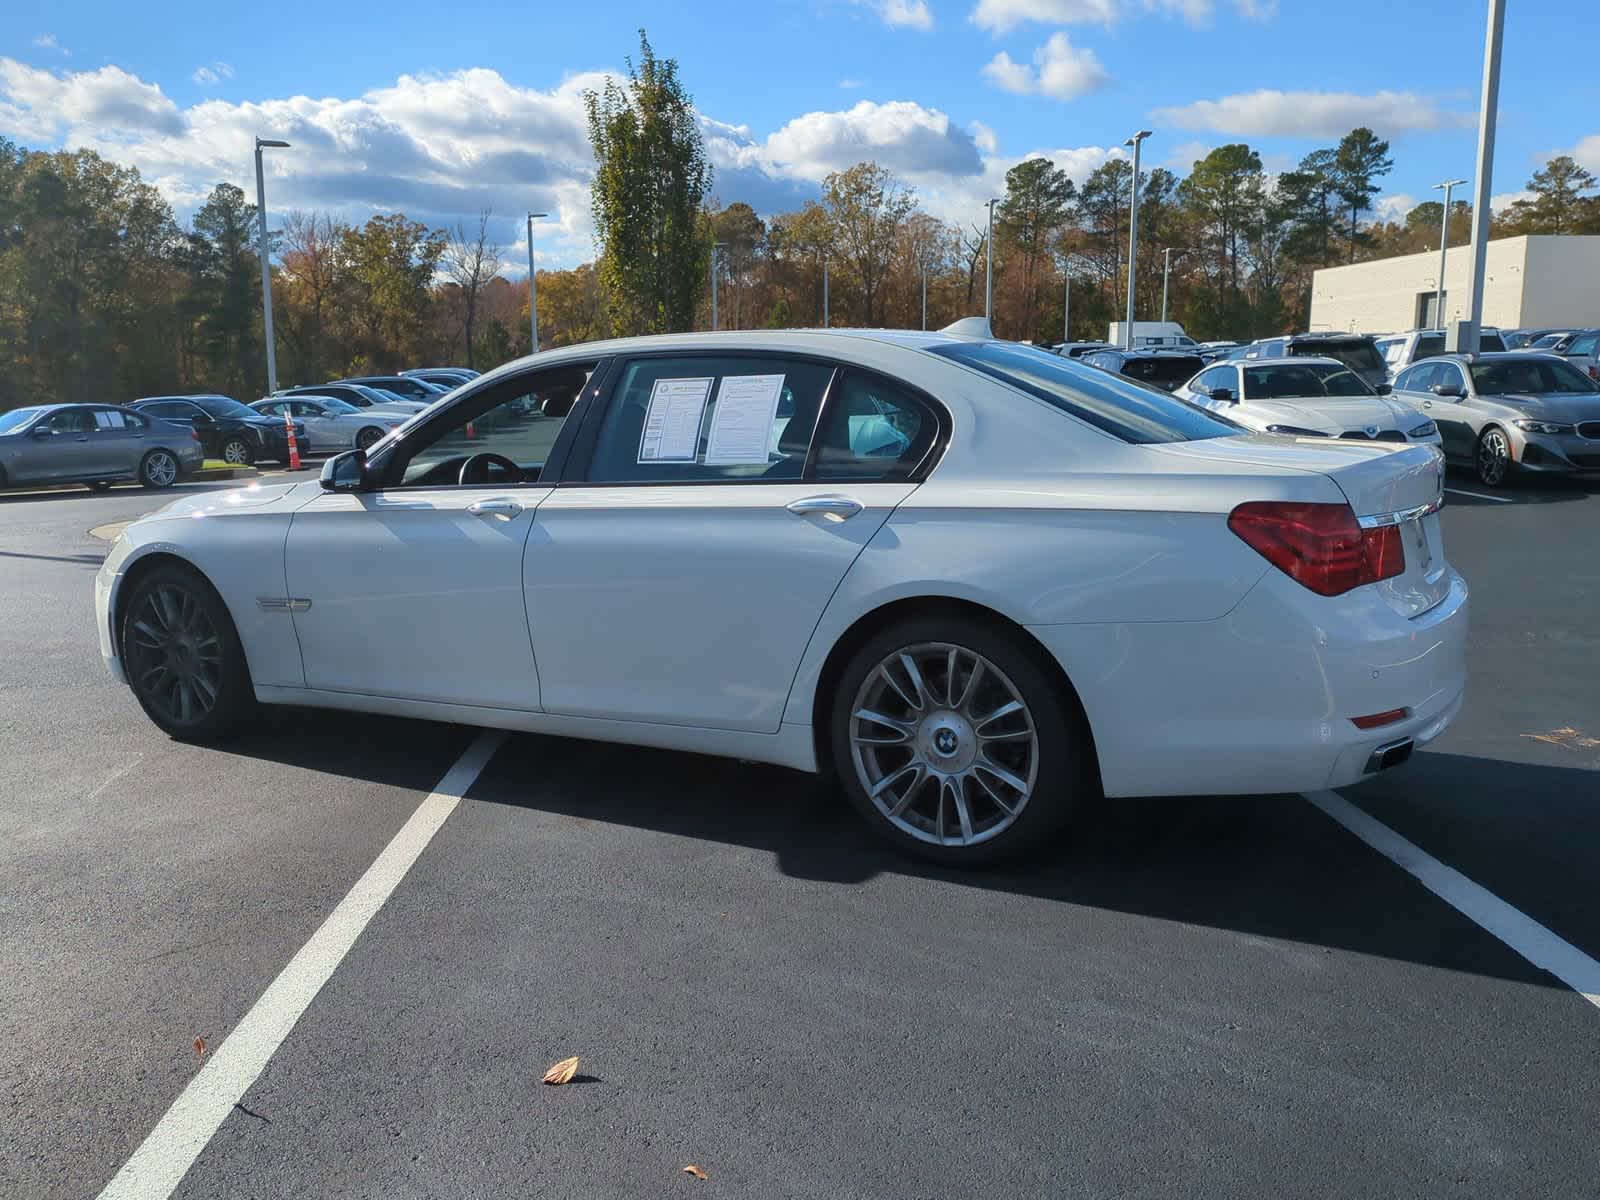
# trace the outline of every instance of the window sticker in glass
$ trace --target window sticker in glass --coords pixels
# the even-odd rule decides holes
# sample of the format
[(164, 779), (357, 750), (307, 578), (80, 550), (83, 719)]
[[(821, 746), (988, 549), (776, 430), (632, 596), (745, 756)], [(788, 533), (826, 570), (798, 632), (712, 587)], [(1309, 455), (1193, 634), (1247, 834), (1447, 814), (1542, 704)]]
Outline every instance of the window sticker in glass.
[(98, 427), (104, 429), (119, 429), (125, 427), (121, 413), (104, 410), (95, 410), (95, 419)]
[(638, 463), (657, 462), (693, 462), (697, 452), (699, 431), (713, 380), (710, 376), (691, 378), (662, 378), (655, 381), (643, 426), (637, 459)]
[(705, 465), (766, 465), (769, 461), (771, 435), (785, 378), (784, 374), (724, 375), (718, 391), (703, 461)]

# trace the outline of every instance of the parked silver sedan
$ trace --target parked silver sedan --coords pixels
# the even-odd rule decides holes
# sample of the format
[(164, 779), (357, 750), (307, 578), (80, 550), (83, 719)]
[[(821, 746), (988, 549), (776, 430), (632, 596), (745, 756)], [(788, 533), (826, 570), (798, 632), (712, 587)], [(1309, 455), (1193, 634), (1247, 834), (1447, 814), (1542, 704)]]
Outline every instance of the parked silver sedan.
[(1600, 386), (1564, 359), (1549, 354), (1515, 351), (1503, 353), (1443, 356), (1422, 361), (1399, 373), (1393, 390), (1396, 397), (1416, 405), (1438, 424), (1447, 460), (1473, 466), (1480, 484), (1499, 487), (1515, 472), (1600, 475)]
[(167, 488), (202, 465), (203, 450), (194, 430), (109, 404), (67, 404), (26, 407), (0, 413), (0, 487), (46, 483), (81, 483), (100, 491), (117, 481), (136, 480), (148, 488)]
[(371, 409), (361, 409), (335, 397), (303, 394), (290, 397), (267, 397), (249, 406), (263, 415), (279, 417), (290, 415), (304, 427), (318, 449), (367, 449), (408, 419), (408, 415)]

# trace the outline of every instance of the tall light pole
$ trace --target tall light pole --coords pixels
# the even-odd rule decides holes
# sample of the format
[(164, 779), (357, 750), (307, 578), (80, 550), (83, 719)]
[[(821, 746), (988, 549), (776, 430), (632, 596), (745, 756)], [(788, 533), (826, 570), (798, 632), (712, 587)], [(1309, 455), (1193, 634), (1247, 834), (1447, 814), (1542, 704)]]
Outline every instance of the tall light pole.
[(1433, 326), (1442, 330), (1445, 326), (1445, 289), (1444, 285), (1448, 231), (1448, 224), (1452, 191), (1455, 186), (1465, 184), (1467, 180), (1453, 179), (1434, 185), (1434, 190), (1442, 189), (1444, 193), (1443, 214), (1441, 225), (1440, 258), (1436, 294), (1436, 320)]
[(719, 317), (717, 287), (717, 270), (719, 251), (728, 244), (724, 242), (714, 242), (712, 246), (710, 269), (711, 310), (711, 331), (717, 331), (719, 327)]
[(1063, 342), (1070, 342), (1070, 291), (1071, 277), (1069, 271), (1064, 270), (1064, 304), (1063, 327)]
[(924, 332), (927, 328), (927, 274), (926, 263), (920, 263), (921, 283), (921, 327)]
[(1131, 350), (1134, 346), (1135, 294), (1135, 278), (1137, 247), (1140, 149), (1142, 141), (1152, 135), (1150, 131), (1138, 131), (1124, 143), (1133, 147), (1130, 211), (1130, 230), (1126, 313), (1124, 342), (1126, 348)]
[(993, 331), (992, 316), (993, 294), (993, 252), (994, 230), (994, 207), (998, 200), (990, 199), (987, 203), (988, 218), (985, 248), (986, 270), (985, 315), (991, 335)]
[(536, 277), (533, 241), (533, 220), (547, 218), (550, 214), (543, 212), (537, 213), (529, 212), (527, 216), (527, 244), (529, 275), (530, 309), (530, 353), (539, 353), (539, 344), (536, 302)]
[(1447, 347), (1456, 352), (1477, 352), (1483, 305), (1482, 283), (1485, 272), (1487, 240), (1492, 216), (1490, 208), (1501, 55), (1504, 21), (1504, 0), (1488, 0), (1487, 26), (1482, 83), (1475, 183), (1476, 190), (1471, 229), (1472, 251), (1469, 262), (1468, 287), (1468, 316), (1464, 329), (1459, 322), (1452, 337), (1447, 337)]
[(823, 327), (827, 329), (830, 325), (829, 314), (829, 260), (824, 256), (823, 263)]
[(1168, 291), (1171, 257), (1175, 249), (1180, 255), (1187, 251), (1183, 248), (1176, 248), (1168, 247), (1163, 250), (1164, 259), (1161, 316), (1161, 321), (1165, 323), (1168, 316)]
[(276, 392), (277, 384), (270, 275), (262, 150), (266, 148), (287, 148), (291, 145), (285, 141), (255, 137), (254, 144), (258, 221), (258, 252), (262, 275), (264, 330), (269, 395)]

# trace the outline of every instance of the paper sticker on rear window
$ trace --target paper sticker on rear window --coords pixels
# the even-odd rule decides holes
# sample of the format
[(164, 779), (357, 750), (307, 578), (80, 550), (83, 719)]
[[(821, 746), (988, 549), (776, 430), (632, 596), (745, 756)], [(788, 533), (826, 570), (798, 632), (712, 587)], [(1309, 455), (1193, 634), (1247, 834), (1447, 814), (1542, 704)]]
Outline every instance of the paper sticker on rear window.
[(126, 427), (121, 413), (103, 410), (95, 410), (95, 418), (97, 426), (102, 429), (118, 429)]
[(723, 376), (709, 430), (704, 465), (764, 465), (768, 463), (770, 436), (785, 378), (783, 374)]
[(700, 427), (713, 381), (711, 377), (658, 379), (654, 384), (642, 429), (637, 461), (641, 463), (672, 462), (693, 462), (696, 456)]

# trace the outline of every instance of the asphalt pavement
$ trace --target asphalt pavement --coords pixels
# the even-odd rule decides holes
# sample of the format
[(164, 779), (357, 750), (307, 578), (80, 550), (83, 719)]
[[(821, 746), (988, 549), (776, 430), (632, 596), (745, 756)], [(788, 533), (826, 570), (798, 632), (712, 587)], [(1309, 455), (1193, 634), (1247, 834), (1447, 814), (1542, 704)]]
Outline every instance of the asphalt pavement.
[[(1600, 1175), (1599, 1010), (1298, 796), (1120, 801), (1095, 813), (1057, 859), (1005, 871), (961, 875), (917, 866), (880, 850), (822, 781), (764, 766), (534, 736), (507, 737), (182, 1178), (178, 1196), (657, 1196), (1542, 1196), (1591, 1194)], [(0, 1161), (0, 1196), (96, 1196), (447, 773), (476, 734), (460, 727), (305, 710), (270, 711), (249, 738), (219, 750), (167, 741), (102, 670), (93, 634), (91, 581), (105, 547), (88, 530), (135, 517), (169, 497), (121, 488), (0, 498)], [(1363, 810), (1588, 955), (1599, 956), (1600, 630), (1595, 626), (1600, 488), (1544, 485), (1485, 500), (1455, 479), (1444, 516), (1447, 552), (1474, 588), (1469, 699), (1456, 725), (1403, 769), (1343, 793)], [(573, 1053), (582, 1059), (573, 1085), (542, 1087), (544, 1068)]]

